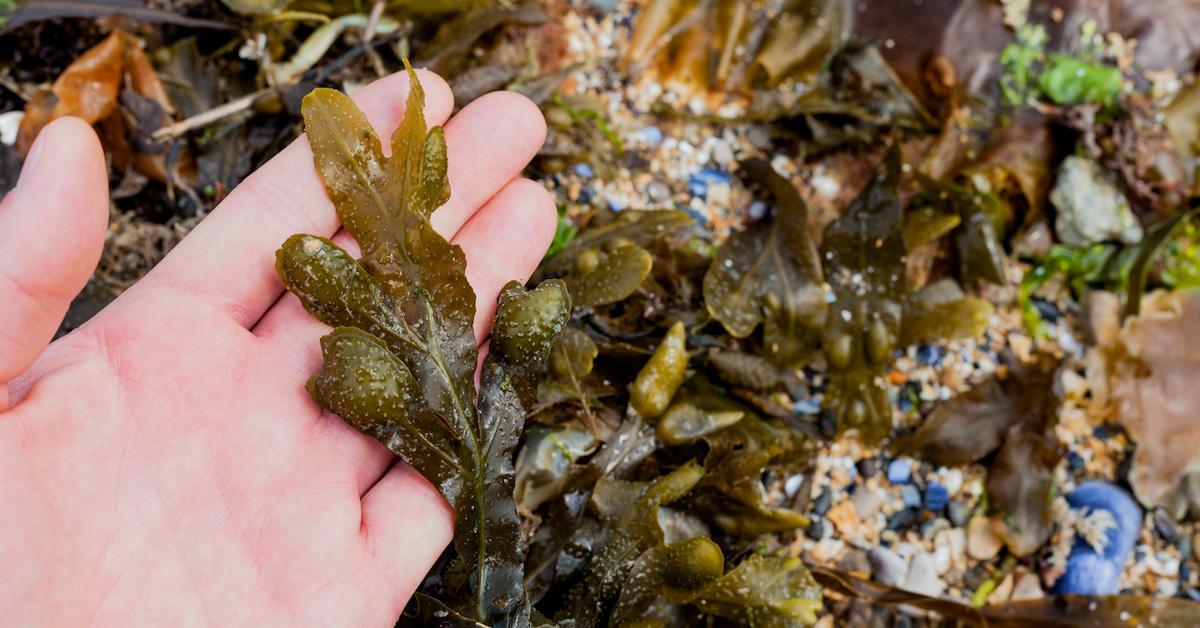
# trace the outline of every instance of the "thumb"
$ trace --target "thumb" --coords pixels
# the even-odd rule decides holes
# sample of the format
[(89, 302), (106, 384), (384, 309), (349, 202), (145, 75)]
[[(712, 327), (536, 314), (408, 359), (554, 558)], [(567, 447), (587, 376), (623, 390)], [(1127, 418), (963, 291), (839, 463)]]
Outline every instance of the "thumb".
[(27, 157), (17, 186), (0, 200), (0, 411), (8, 407), (8, 382), (28, 368), (53, 337), (72, 299), (80, 292), (97, 264), (102, 250), (108, 214), (108, 192), (107, 171), (102, 148), (93, 130), (83, 120), (68, 117), (55, 120), (41, 131)]

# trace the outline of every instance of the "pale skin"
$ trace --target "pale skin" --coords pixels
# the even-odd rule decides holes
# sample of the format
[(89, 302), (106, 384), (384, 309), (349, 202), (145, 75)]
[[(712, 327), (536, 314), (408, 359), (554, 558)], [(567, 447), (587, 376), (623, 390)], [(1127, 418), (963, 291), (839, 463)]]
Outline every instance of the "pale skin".
[[(330, 236), (357, 255), (353, 242), (342, 232), (315, 171), (307, 142), (301, 138), (246, 180), (149, 274), (79, 330), (50, 343), (68, 305), (89, 277), (101, 253), (108, 215), (107, 180), (103, 153), (94, 132), (79, 120), (64, 117), (43, 130), (24, 167), (20, 184), (0, 202), (0, 626), (281, 625), (390, 626), (452, 536), (453, 512), (432, 486), (380, 445), (314, 405), (302, 386), (320, 364), (318, 340), (328, 329), (307, 315), (274, 274), (274, 252), (289, 235), (299, 232)], [(453, 97), (443, 79), (420, 71), (429, 123), (446, 125), (452, 200), (431, 217), (437, 230), (464, 249), (478, 304), (476, 338), (485, 341), (498, 290), (509, 280), (529, 277), (554, 235), (555, 207), (546, 190), (518, 175), (545, 139), (545, 125), (537, 108), (521, 96), (505, 92), (484, 96), (450, 118)], [(388, 137), (403, 113), (409, 79), (395, 74), (360, 90), (354, 97), (382, 136)]]

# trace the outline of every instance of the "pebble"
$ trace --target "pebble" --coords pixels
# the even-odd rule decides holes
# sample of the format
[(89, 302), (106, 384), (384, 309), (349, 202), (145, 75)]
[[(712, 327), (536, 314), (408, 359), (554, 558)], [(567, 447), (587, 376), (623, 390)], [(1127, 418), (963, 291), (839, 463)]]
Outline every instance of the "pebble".
[(733, 151), (727, 142), (723, 141), (717, 141), (713, 143), (711, 157), (718, 164), (725, 166), (731, 163), (734, 158)]
[(929, 596), (939, 596), (945, 588), (945, 584), (938, 575), (934, 558), (929, 554), (922, 551), (913, 556), (906, 576), (900, 588)]
[(866, 551), (851, 547), (845, 550), (839, 558), (837, 564), (839, 570), (850, 573), (854, 573), (870, 577), (873, 569)]
[(1179, 540), (1180, 534), (1178, 527), (1163, 509), (1159, 508), (1154, 510), (1153, 521), (1155, 530), (1162, 539), (1168, 543), (1173, 544)]
[(660, 181), (653, 181), (647, 187), (647, 195), (652, 201), (661, 203), (671, 198), (671, 191), (669, 187)]
[(1200, 530), (1197, 530), (1191, 540), (1193, 558), (1198, 561), (1200, 561)]
[(950, 495), (955, 495), (961, 490), (964, 480), (962, 470), (950, 468), (941, 474), (941, 482)]
[(929, 540), (933, 540), (937, 533), (950, 527), (950, 524), (945, 518), (937, 517), (924, 522), (920, 528), (922, 538)]
[(702, 198), (706, 197), (710, 186), (724, 185), (727, 186), (731, 184), (731, 177), (727, 172), (710, 168), (702, 168), (688, 178), (688, 189), (690, 194), (695, 197)]
[(1041, 585), (1040, 578), (1036, 573), (1024, 570), (1020, 570), (1014, 573), (1012, 594), (1008, 597), (1012, 601), (1032, 600), (1041, 599), (1045, 595)]
[(785, 494), (789, 497), (795, 497), (804, 483), (806, 476), (802, 474), (794, 474), (786, 479), (784, 485)]
[(877, 546), (871, 549), (868, 554), (868, 558), (872, 571), (872, 576), (876, 581), (889, 586), (898, 586), (905, 581), (909, 568), (905, 560), (887, 548)]
[(969, 521), (967, 528), (967, 533), (966, 547), (968, 555), (978, 560), (990, 560), (998, 554), (1003, 546), (1003, 540), (991, 519), (985, 516), (976, 516)]
[(889, 465), (887, 471), (887, 475), (888, 481), (894, 484), (903, 484), (908, 482), (911, 478), (912, 466), (912, 462), (907, 459), (899, 458), (892, 461)]
[(935, 549), (947, 548), (952, 556), (960, 556), (965, 552), (966, 544), (966, 532), (961, 528), (946, 528), (936, 532), (933, 540)]
[(868, 479), (875, 476), (878, 471), (878, 464), (874, 458), (866, 458), (857, 462), (856, 466), (859, 473), (863, 478)]
[(820, 403), (813, 398), (809, 397), (798, 401), (793, 404), (793, 410), (799, 414), (812, 415), (820, 413), (822, 409)]
[(949, 497), (949, 493), (946, 487), (937, 482), (931, 482), (926, 488), (924, 498), (924, 505), (926, 509), (935, 512), (942, 510), (947, 504)]
[(852, 539), (859, 536), (860, 519), (853, 504), (849, 501), (842, 501), (828, 512), (827, 520), (832, 523), (842, 537)]
[(970, 514), (970, 510), (965, 503), (957, 500), (951, 500), (947, 507), (947, 515), (949, 519), (954, 526), (959, 527), (966, 525)]
[(1048, 300), (1038, 297), (1032, 297), (1031, 303), (1041, 319), (1049, 323), (1054, 323), (1061, 317), (1061, 313), (1057, 306)]
[(942, 364), (943, 358), (942, 350), (938, 347), (924, 344), (917, 348), (916, 359), (920, 364), (937, 368)]
[(832, 495), (828, 487), (820, 489), (822, 490), (812, 502), (811, 511), (817, 515), (823, 516), (829, 511), (832, 501)]
[(590, 179), (595, 175), (592, 166), (587, 163), (577, 163), (572, 168), (573, 172), (578, 176), (584, 179)]
[(821, 540), (825, 535), (827, 526), (824, 520), (820, 518), (813, 518), (810, 523), (805, 532), (808, 537), (814, 540)]
[(914, 485), (908, 484), (903, 484), (901, 488), (900, 492), (904, 505), (909, 508), (913, 508), (921, 505), (921, 495), (919, 490)]
[(856, 511), (860, 519), (869, 519), (879, 512), (884, 502), (884, 496), (878, 492), (867, 487), (863, 487), (855, 492), (852, 501)]
[(747, 139), (752, 146), (758, 149), (763, 150), (768, 149), (772, 147), (771, 135), (770, 130), (767, 126), (757, 124), (749, 127), (747, 131)]
[(901, 531), (910, 528), (919, 521), (920, 510), (914, 508), (906, 508), (895, 512), (888, 520), (887, 529)]
[(995, 588), (987, 597), (988, 604), (1002, 604), (1008, 600), (1014, 587), (1014, 576), (1010, 572)]
[(1110, 483), (1101, 481), (1091, 481), (1080, 484), (1066, 499), (1072, 508), (1090, 512), (1096, 509), (1109, 510), (1117, 524), (1106, 532), (1107, 542), (1103, 553), (1097, 553), (1083, 538), (1077, 538), (1067, 561), (1066, 571), (1055, 585), (1055, 592), (1062, 594), (1103, 595), (1115, 594), (1119, 590), (1121, 576), (1126, 562), (1137, 540), (1142, 521), (1141, 509), (1125, 491)]
[(642, 128), (639, 133), (640, 138), (648, 144), (653, 145), (658, 145), (663, 141), (664, 137), (662, 130), (655, 126), (648, 126)]

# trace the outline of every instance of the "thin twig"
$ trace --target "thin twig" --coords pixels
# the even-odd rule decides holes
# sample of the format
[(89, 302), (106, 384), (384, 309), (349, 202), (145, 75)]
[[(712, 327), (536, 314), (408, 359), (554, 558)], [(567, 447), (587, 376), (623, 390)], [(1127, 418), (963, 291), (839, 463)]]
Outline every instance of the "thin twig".
[(363, 42), (365, 53), (377, 74), (380, 77), (387, 75), (387, 71), (379, 55), (370, 44), (375, 34), (378, 25), (386, 5), (386, 0), (376, 0), (369, 15), (369, 21), (364, 33)]
[(275, 90), (272, 86), (251, 93), (221, 105), (159, 129), (151, 134), (151, 138), (156, 142), (162, 143), (181, 136), (190, 131), (207, 126), (229, 116), (248, 109), (256, 99)]
[[(248, 109), (260, 97), (287, 86), (277, 86), (264, 88), (167, 126), (162, 127), (150, 135), (153, 140), (160, 143), (174, 139), (193, 130), (207, 126), (227, 117)], [(297, 82), (311, 81), (317, 83), (323, 83), (332, 72), (344, 66), (367, 50), (386, 44), (398, 38), (402, 34), (398, 32), (377, 40), (361, 44), (325, 66), (311, 69), (299, 78)]]

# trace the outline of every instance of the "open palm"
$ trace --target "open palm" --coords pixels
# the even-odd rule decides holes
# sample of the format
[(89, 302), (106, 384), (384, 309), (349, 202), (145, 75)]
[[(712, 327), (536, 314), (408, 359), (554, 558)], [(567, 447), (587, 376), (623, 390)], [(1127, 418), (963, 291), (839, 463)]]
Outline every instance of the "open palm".
[[(333, 236), (339, 225), (315, 171), (307, 142), (301, 138), (243, 183), (151, 273), (83, 327), (46, 346), (99, 256), (107, 214), (107, 184), (102, 151), (91, 129), (76, 119), (62, 119), (45, 128), (28, 159), (19, 184), (0, 204), (0, 625), (390, 625), (450, 539), (453, 514), (432, 486), (375, 442), (313, 405), (302, 385), (321, 363), (317, 339), (328, 330), (307, 315), (274, 275), (274, 251), (293, 232)], [(516, 176), (544, 141), (545, 126), (535, 105), (519, 96), (503, 92), (479, 98), (447, 122), (453, 105), (449, 87), (437, 76), (421, 71), (430, 124), (446, 124), (452, 199), (431, 217), (437, 230), (464, 248), (477, 301), (476, 337), (485, 338), (499, 288), (510, 279), (526, 279), (554, 235), (554, 205), (545, 190)], [(408, 77), (394, 74), (359, 91), (354, 98), (382, 136), (388, 136), (403, 114)], [(341, 233), (333, 239), (354, 253), (353, 243)]]

